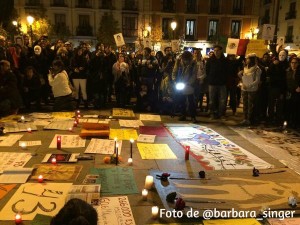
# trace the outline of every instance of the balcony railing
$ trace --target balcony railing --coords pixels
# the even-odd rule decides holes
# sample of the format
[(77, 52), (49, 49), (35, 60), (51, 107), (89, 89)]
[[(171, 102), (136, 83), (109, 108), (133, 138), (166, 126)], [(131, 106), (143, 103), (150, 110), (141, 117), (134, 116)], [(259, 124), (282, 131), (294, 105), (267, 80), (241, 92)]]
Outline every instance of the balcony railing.
[(122, 32), (125, 38), (126, 37), (137, 37), (138, 35), (138, 30), (136, 29), (125, 29), (123, 28)]
[(49, 6), (54, 7), (67, 7), (68, 5), (66, 3), (62, 2), (60, 3), (53, 3)]
[(80, 3), (82, 4), (78, 4), (77, 3), (76, 8), (92, 8), (91, 4), (87, 3)]
[(76, 28), (76, 32), (77, 36), (93, 36), (93, 31), (91, 30), (93, 30), (91, 26), (79, 26)]
[(294, 10), (295, 11), (290, 11), (286, 13), (285, 20), (294, 19), (296, 19), (296, 11)]

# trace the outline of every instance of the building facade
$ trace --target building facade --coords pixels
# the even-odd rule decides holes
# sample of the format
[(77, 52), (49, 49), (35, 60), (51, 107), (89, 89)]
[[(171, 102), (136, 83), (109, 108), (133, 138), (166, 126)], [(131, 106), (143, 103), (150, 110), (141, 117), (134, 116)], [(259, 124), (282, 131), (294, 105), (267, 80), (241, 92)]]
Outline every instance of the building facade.
[[(26, 16), (43, 12), (54, 28), (59, 30), (66, 31), (70, 33), (69, 39), (94, 39), (95, 41), (101, 18), (105, 12), (112, 13), (114, 17), (118, 22), (124, 36), (126, 43), (132, 43), (140, 38), (147, 37), (154, 38), (154, 32), (156, 35), (155, 39), (160, 39), (160, 41), (167, 41), (178, 38), (184, 34), (186, 40), (191, 42), (204, 41), (217, 42), (222, 38), (245, 38), (252, 28), (258, 26), (258, 22), (259, 0), (139, 0), (52, 0), (15, 0), (15, 7), (22, 23), (26, 24)], [(170, 25), (175, 20), (177, 24), (175, 30), (172, 30)]]

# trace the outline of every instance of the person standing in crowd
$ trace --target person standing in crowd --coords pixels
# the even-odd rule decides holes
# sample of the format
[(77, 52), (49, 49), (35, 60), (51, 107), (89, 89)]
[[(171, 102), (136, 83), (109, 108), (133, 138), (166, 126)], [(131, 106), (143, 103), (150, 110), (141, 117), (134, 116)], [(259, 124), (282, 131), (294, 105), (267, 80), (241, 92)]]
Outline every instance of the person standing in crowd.
[(42, 48), (38, 45), (37, 44), (34, 48), (34, 52), (33, 56), (30, 57), (29, 62), (29, 66), (33, 66), (37, 72), (43, 78), (42, 87), (42, 91), (41, 95), (43, 100), (45, 103), (45, 104), (49, 104), (49, 98), (51, 90), (51, 88), (49, 84), (47, 76), (48, 72), (50, 66), (49, 61), (46, 55), (42, 52)]
[(72, 81), (76, 90), (76, 94), (75, 98), (77, 102), (77, 103), (76, 107), (79, 108), (80, 106), (81, 99), (80, 98), (80, 92), (81, 92), (84, 104), (84, 106), (87, 110), (88, 107), (87, 94), (86, 88), (87, 80), (88, 63), (87, 59), (83, 53), (83, 49), (79, 47), (73, 58), (71, 62), (71, 71), (72, 71), (71, 75)]
[(205, 62), (203, 58), (201, 53), (201, 49), (195, 49), (194, 52), (194, 60), (196, 61), (197, 67), (197, 79), (196, 83), (195, 90), (196, 103), (198, 103), (198, 107), (200, 108), (200, 112), (207, 111), (208, 111), (208, 107), (207, 106), (205, 111), (203, 107), (204, 95), (206, 95), (206, 101), (208, 106), (209, 99), (208, 88), (205, 64)]
[(258, 116), (258, 119), (262, 121), (266, 121), (267, 117), (268, 101), (268, 86), (269, 82), (268, 71), (270, 64), (270, 57), (269, 53), (265, 53), (262, 58), (258, 63), (259, 66), (262, 71), (259, 88), (258, 90), (257, 97), (257, 105), (256, 109), (257, 109), (255, 114), (259, 115)]
[(62, 61), (60, 60), (54, 60), (52, 64), (52, 68), (49, 72), (48, 79), (49, 79), (49, 83), (52, 88), (53, 93), (54, 97), (54, 102), (53, 111), (72, 110), (75, 108), (73, 102), (72, 95), (72, 91), (70, 87), (70, 83), (67, 72), (64, 70), (64, 66)]
[(6, 60), (1, 60), (0, 63), (0, 117), (12, 114), (17, 114), (18, 110), (21, 105), (21, 97), (19, 93), (18, 86), (17, 78), (16, 78), (15, 74), (12, 73), (10, 67), (10, 62)]
[(268, 109), (269, 123), (271, 123), (277, 125), (281, 125), (283, 122), (283, 111), (285, 99), (286, 89), (286, 71), (289, 65), (287, 59), (287, 51), (283, 50), (279, 52), (278, 58), (276, 58), (270, 66), (268, 70), (268, 77), (270, 77), (269, 86), (269, 94)]
[(80, 199), (74, 198), (75, 199), (70, 199), (60, 210), (51, 220), (50, 225), (97, 225), (98, 221), (98, 216), (97, 212), (91, 205), (84, 201)]
[(228, 75), (228, 63), (223, 53), (223, 48), (218, 45), (214, 47), (214, 54), (208, 60), (206, 66), (206, 72), (208, 81), (209, 89), (209, 95), (210, 115), (212, 119), (217, 119), (221, 118), (225, 116), (226, 105), (227, 95), (226, 86)]
[[(149, 105), (147, 105), (147, 111), (153, 111), (154, 109), (155, 101), (156, 97), (154, 93), (154, 87), (156, 80), (156, 74), (158, 67), (158, 63), (157, 59), (153, 56), (151, 56), (151, 49), (147, 47), (143, 50), (143, 59), (138, 61), (138, 69), (139, 79), (141, 86), (145, 86), (147, 87), (143, 87), (143, 91), (139, 91), (138, 94), (137, 108), (144, 108), (146, 107), (139, 107), (139, 104), (144, 104), (138, 100), (143, 99), (146, 96), (152, 99), (151, 100), (149, 99), (145, 101), (149, 103)], [(147, 94), (143, 95), (143, 98), (139, 98), (142, 97), (138, 95), (141, 93), (144, 93), (146, 90)]]
[(106, 93), (107, 85), (104, 73), (104, 69), (105, 67), (104, 62), (105, 52), (104, 54), (104, 49), (101, 49), (100, 45), (99, 45), (96, 50), (93, 54), (90, 62), (89, 69), (88, 86), (89, 86), (88, 90), (89, 90), (90, 99), (93, 99), (94, 103), (94, 107), (95, 109), (99, 109), (104, 107), (106, 102)]
[(41, 78), (39, 74), (38, 75), (34, 68), (35, 67), (29, 66), (25, 68), (25, 75), (23, 85), (23, 100), (26, 108), (29, 109), (31, 108), (31, 102), (35, 102), (36, 108), (38, 110), (40, 109), (41, 95), (41, 86), (42, 86), (41, 82)]
[(244, 120), (239, 124), (247, 126), (253, 124), (253, 111), (256, 98), (256, 93), (257, 93), (260, 80), (261, 70), (257, 64), (256, 57), (257, 56), (253, 53), (246, 56), (246, 63), (244, 69), (238, 73), (242, 81), (242, 90), (243, 104)]
[(300, 65), (299, 58), (295, 57), (292, 57), (290, 61), (290, 66), (287, 71), (287, 78), (286, 76), (287, 83), (286, 104), (285, 117), (288, 123), (288, 126), (294, 128), (300, 128)]
[(104, 65), (104, 74), (106, 82), (105, 101), (106, 102), (111, 102), (112, 100), (113, 89), (114, 77), (112, 72), (112, 68), (114, 64), (117, 60), (116, 56), (112, 51), (112, 49), (110, 45), (106, 45), (108, 46), (105, 46), (105, 50)]
[(177, 98), (176, 103), (180, 104), (181, 110), (181, 115), (179, 119), (181, 121), (185, 121), (186, 119), (187, 112), (186, 111), (186, 100), (188, 100), (189, 107), (189, 113), (191, 117), (192, 122), (195, 123), (197, 122), (196, 117), (196, 108), (194, 96), (194, 88), (196, 81), (197, 71), (197, 67), (196, 63), (193, 59), (193, 56), (191, 52), (187, 51), (185, 51), (181, 56), (181, 58), (177, 59), (174, 67), (172, 75), (172, 79), (176, 84), (181, 83), (185, 84), (184, 85), (183, 90), (175, 90), (177, 91), (176, 98)]
[(125, 61), (125, 55), (121, 53), (122, 54), (119, 54), (118, 60), (113, 66), (112, 71), (114, 78), (114, 82), (115, 94), (118, 108), (119, 107), (125, 107), (126, 103), (127, 103), (128, 95), (130, 95), (130, 81), (129, 70), (129, 66)]
[(228, 93), (227, 96), (229, 95), (229, 105), (232, 110), (232, 114), (234, 115), (236, 114), (237, 106), (237, 101), (238, 103), (237, 96), (237, 86), (240, 80), (239, 76), (238, 78), (238, 73), (242, 68), (242, 66), (236, 58), (236, 56), (232, 54), (228, 54), (227, 56), (228, 64), (228, 71), (227, 90)]

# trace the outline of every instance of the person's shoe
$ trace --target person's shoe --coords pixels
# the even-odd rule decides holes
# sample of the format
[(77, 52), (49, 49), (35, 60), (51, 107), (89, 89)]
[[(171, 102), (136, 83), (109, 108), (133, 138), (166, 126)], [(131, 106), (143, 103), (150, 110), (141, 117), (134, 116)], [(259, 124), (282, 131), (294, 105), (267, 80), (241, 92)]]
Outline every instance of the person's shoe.
[(250, 121), (248, 120), (243, 120), (243, 121), (239, 123), (239, 125), (244, 126), (249, 126), (250, 125)]
[(178, 120), (181, 121), (186, 121), (186, 117), (184, 116), (180, 116)]
[(191, 119), (192, 123), (198, 123), (197, 119), (195, 118), (197, 117), (192, 117)]

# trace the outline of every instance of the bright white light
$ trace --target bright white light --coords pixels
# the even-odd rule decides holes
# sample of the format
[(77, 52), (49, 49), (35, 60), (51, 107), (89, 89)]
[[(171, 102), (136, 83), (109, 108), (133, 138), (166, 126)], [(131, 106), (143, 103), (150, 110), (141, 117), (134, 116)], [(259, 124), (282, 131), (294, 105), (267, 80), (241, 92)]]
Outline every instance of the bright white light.
[(31, 25), (32, 25), (34, 21), (34, 18), (31, 16), (27, 16), (27, 20), (30, 26)]
[(173, 31), (176, 29), (177, 25), (178, 24), (174, 21), (172, 22), (171, 23), (171, 27)]
[(185, 84), (181, 82), (180, 82), (176, 84), (176, 89), (179, 90), (183, 90), (185, 88)]

